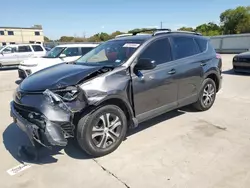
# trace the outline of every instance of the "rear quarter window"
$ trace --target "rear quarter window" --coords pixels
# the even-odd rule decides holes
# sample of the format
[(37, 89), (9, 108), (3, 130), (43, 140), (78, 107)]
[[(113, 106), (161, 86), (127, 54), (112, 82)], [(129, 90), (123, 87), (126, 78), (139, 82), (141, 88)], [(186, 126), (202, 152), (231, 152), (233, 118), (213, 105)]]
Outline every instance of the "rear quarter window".
[(36, 52), (44, 51), (43, 50), (43, 48), (39, 45), (32, 45), (33, 50)]
[(173, 46), (173, 50), (174, 58), (177, 59), (185, 58), (191, 56), (195, 55), (200, 53), (200, 51), (199, 47), (195, 41), (193, 37), (177, 36), (179, 37), (174, 37), (172, 38)]
[(207, 39), (197, 38), (195, 40), (197, 43), (202, 53), (203, 52), (207, 50), (208, 43), (208, 40)]

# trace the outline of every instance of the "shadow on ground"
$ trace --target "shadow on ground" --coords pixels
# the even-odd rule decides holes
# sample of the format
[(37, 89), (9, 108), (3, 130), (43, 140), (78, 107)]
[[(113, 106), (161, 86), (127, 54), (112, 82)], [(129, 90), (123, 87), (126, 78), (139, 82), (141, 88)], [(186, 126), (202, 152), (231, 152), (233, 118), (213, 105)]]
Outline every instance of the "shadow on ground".
[[(31, 144), (28, 138), (23, 131), (19, 129), (16, 124), (12, 123), (6, 129), (3, 134), (3, 143), (5, 147), (14, 158), (21, 163), (26, 162), (38, 164), (44, 164), (53, 163), (57, 162), (57, 159), (53, 157), (56, 155), (63, 155), (62, 150), (70, 157), (77, 159), (91, 159), (92, 157), (87, 154), (80, 149), (78, 145), (74, 139), (70, 139), (68, 140), (68, 144), (65, 148), (55, 147), (51, 150), (43, 147), (39, 150), (39, 160), (35, 162), (25, 160), (20, 158), (17, 153), (18, 153), (18, 147), (22, 145), (31, 145)], [(177, 117), (183, 114), (185, 114), (185, 110), (176, 110), (164, 114), (145, 122), (140, 124), (137, 128), (130, 130), (129, 131), (125, 140), (130, 136), (156, 125), (161, 122)]]
[(250, 74), (250, 73), (246, 73), (242, 72), (244, 73), (240, 72), (236, 72), (232, 69), (227, 70), (223, 71), (222, 70), (222, 74), (235, 75), (245, 76), (249, 76)]
[(6, 71), (11, 70), (15, 70), (19, 67), (15, 66), (2, 66), (4, 67), (0, 67), (0, 71)]
[(31, 143), (28, 138), (25, 134), (16, 124), (12, 123), (7, 127), (3, 133), (3, 143), (6, 149), (17, 161), (21, 163), (26, 162), (38, 164), (44, 164), (53, 163), (57, 162), (57, 159), (52, 156), (54, 156), (59, 154), (63, 154), (60, 151), (62, 148), (57, 147), (52, 150), (50, 150), (46, 148), (41, 148), (41, 150), (39, 150), (39, 155), (40, 157), (38, 161), (33, 162), (28, 160), (24, 158), (20, 158), (18, 155), (18, 148), (22, 145), (27, 145), (31, 146)]

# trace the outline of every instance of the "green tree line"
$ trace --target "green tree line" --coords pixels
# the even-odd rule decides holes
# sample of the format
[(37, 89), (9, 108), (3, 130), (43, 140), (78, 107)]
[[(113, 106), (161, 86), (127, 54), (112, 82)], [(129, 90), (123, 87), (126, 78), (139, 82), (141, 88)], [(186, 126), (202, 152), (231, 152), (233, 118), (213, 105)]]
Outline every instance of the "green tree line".
[[(220, 14), (220, 24), (217, 24), (213, 22), (210, 22), (202, 24), (194, 28), (190, 27), (182, 27), (177, 30), (189, 31), (198, 32), (205, 36), (212, 36), (226, 34), (231, 34), (250, 33), (250, 6), (239, 6), (234, 9), (228, 9), (226, 10)], [(88, 38), (79, 37), (67, 36), (63, 36), (59, 39), (55, 41), (59, 42), (100, 42), (108, 40), (113, 38), (118, 35), (125, 33), (121, 31), (116, 31), (110, 34), (104, 32), (98, 33)], [(127, 32), (130, 33), (137, 31), (148, 29), (151, 29), (149, 28), (138, 28), (131, 30)], [(45, 42), (51, 41), (48, 37), (44, 37)]]

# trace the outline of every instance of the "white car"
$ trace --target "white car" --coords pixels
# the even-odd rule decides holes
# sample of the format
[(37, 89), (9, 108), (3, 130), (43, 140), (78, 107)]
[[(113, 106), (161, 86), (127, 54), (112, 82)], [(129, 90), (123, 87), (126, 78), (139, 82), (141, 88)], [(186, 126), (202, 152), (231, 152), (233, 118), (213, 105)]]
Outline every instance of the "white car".
[(0, 48), (0, 66), (18, 65), (20, 62), (33, 57), (40, 57), (45, 55), (46, 53), (46, 51), (44, 47), (40, 44), (12, 44), (1, 47)]
[(49, 51), (47, 53), (44, 57), (37, 58), (33, 58), (26, 60), (22, 61), (19, 66), (18, 69), (19, 78), (23, 79), (32, 74), (38, 71), (51, 66), (62, 63), (71, 62), (75, 61), (76, 60), (100, 44), (94, 44), (90, 43), (88, 44), (84, 43), (86, 44), (69, 44), (59, 45), (53, 48)]

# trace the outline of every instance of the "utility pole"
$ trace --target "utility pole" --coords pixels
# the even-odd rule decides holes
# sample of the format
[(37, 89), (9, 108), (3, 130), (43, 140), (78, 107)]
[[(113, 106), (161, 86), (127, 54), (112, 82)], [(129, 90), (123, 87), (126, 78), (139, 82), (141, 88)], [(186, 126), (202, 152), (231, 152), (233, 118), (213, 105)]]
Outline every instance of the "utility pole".
[(20, 30), (21, 32), (22, 44), (24, 40), (23, 39), (23, 33), (22, 29)]
[(160, 27), (162, 30), (162, 20), (160, 23)]

